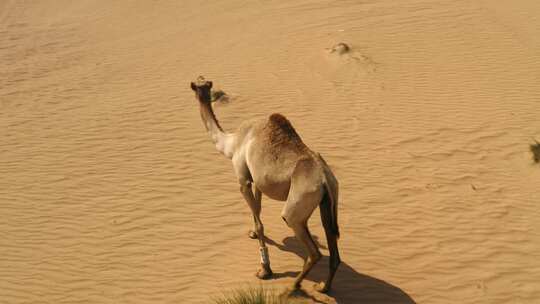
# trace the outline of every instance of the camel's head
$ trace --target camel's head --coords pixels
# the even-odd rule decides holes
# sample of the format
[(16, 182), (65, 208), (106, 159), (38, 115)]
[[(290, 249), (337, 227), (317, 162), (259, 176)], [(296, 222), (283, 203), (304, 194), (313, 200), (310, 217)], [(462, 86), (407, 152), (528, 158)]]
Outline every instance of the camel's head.
[(210, 103), (212, 99), (211, 94), (212, 82), (210, 81), (206, 81), (203, 76), (199, 76), (195, 82), (191, 82), (191, 88), (195, 93), (197, 99), (202, 103)]

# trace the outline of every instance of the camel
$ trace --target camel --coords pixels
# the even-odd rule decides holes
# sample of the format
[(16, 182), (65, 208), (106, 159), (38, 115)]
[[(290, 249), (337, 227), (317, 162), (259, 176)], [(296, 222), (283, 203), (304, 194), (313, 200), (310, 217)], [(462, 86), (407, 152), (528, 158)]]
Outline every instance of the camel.
[(244, 121), (234, 133), (225, 132), (220, 125), (213, 111), (211, 93), (212, 83), (201, 76), (190, 85), (199, 103), (201, 117), (205, 127), (218, 151), (231, 160), (240, 186), (240, 191), (252, 211), (254, 222), (254, 229), (249, 231), (249, 237), (259, 241), (261, 260), (261, 267), (255, 275), (261, 279), (269, 279), (272, 275), (268, 250), (265, 243), (264, 228), (260, 218), (262, 193), (272, 199), (285, 202), (280, 216), (294, 232), (295, 236), (305, 247), (308, 254), (301, 271), (294, 281), (293, 290), (300, 288), (301, 282), (322, 256), (308, 229), (307, 222), (316, 207), (320, 206), (320, 213), (330, 252), (329, 273), (326, 281), (316, 285), (315, 289), (321, 292), (327, 292), (330, 288), (336, 271), (341, 261), (337, 244), (339, 233), (337, 218), (338, 190), (338, 181), (321, 155), (311, 150), (306, 146), (289, 121), (283, 115), (275, 113), (264, 119), (255, 119)]

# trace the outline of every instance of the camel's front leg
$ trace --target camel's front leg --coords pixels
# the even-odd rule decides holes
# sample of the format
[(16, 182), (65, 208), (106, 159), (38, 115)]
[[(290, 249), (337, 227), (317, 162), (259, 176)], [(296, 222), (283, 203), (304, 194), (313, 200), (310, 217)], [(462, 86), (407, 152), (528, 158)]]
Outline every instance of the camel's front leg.
[(264, 227), (260, 219), (261, 207), (261, 192), (255, 187), (255, 194), (253, 194), (251, 181), (246, 181), (241, 183), (241, 187), (240, 189), (253, 214), (255, 225), (255, 234), (259, 241), (260, 246), (261, 262), (261, 268), (256, 275), (261, 279), (269, 279), (272, 275), (272, 271), (270, 265), (268, 250), (265, 243), (264, 236)]
[[(259, 189), (255, 187), (254, 196), (255, 200), (255, 204), (254, 208), (251, 208), (253, 214), (254, 226), (252, 230), (249, 230), (248, 234), (249, 238), (254, 239), (258, 239), (258, 235), (257, 233), (258, 229), (262, 229), (264, 230), (262, 223), (261, 219), (260, 221), (261, 205), (262, 194)], [(257, 228), (260, 226), (262, 228)]]

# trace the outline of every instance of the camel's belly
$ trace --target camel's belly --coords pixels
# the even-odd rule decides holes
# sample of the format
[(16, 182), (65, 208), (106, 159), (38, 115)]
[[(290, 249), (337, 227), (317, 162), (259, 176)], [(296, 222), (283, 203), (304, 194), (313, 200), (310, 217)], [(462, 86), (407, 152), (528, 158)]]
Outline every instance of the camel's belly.
[(291, 184), (291, 175), (296, 163), (296, 154), (284, 153), (277, 159), (270, 155), (265, 155), (265, 150), (250, 149), (246, 155), (246, 162), (254, 184), (262, 193), (272, 199), (286, 202)]
[(284, 182), (274, 182), (264, 178), (259, 179), (255, 181), (255, 186), (264, 194), (270, 198), (275, 200), (282, 201), (286, 201), (287, 199), (290, 187), (290, 181)]

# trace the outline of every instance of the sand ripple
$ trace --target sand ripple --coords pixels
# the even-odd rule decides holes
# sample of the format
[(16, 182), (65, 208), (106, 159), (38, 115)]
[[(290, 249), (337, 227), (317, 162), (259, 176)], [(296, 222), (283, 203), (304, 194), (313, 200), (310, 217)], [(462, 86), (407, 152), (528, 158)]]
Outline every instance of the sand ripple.
[[(257, 243), (245, 237), (252, 220), (240, 194), (230, 163), (214, 150), (201, 124), (197, 105), (187, 84), (201, 73), (231, 95), (231, 103), (217, 106), (218, 118), (229, 131), (246, 118), (261, 117), (277, 111), (287, 115), (308, 144), (326, 157), (341, 183), (342, 268), (337, 274), (334, 292), (328, 297), (317, 295), (324, 303), (532, 303), (540, 301), (539, 166), (533, 165), (528, 145), (540, 139), (538, 15), (540, 8), (533, 0), (509, 7), (483, 1), (323, 1), (202, 3), (198, 2), (118, 3), (84, 1), (60, 3), (5, 1), (0, 4), (0, 219), (0, 303), (203, 303), (209, 296), (246, 282), (257, 283), (253, 275), (258, 265)], [(279, 286), (290, 283), (292, 272), (300, 270), (303, 252), (279, 217), (281, 203), (264, 199), (263, 214), (274, 271), (281, 276), (268, 284)], [(335, 56), (325, 50), (340, 41), (352, 46), (347, 56)], [(325, 242), (317, 212), (310, 224), (322, 246)], [(315, 282), (326, 274), (325, 259), (307, 279)]]

